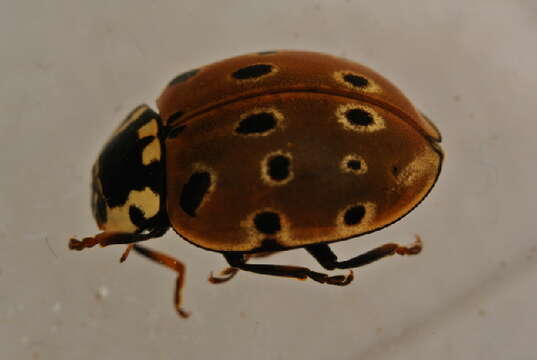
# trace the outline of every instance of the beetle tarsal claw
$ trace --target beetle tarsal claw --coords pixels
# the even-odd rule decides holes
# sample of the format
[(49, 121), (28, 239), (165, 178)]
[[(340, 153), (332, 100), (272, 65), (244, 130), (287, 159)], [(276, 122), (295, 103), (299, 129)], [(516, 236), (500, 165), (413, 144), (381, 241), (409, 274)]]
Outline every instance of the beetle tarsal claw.
[(339, 275), (329, 276), (325, 274), (324, 273), (322, 277), (314, 276), (309, 275), (313, 280), (326, 284), (340, 286), (345, 286), (351, 283), (354, 279), (354, 274), (352, 270), (351, 269), (347, 275)]
[(338, 275), (327, 278), (327, 283), (330, 284), (334, 285), (343, 286), (350, 284), (354, 279), (354, 274), (352, 270), (351, 269), (347, 275)]
[(209, 276), (208, 281), (213, 284), (218, 284), (226, 282), (230, 280), (236, 275), (239, 270), (238, 268), (230, 267), (223, 269), (219, 274), (219, 276), (214, 276), (212, 271)]
[(176, 308), (176, 310), (178, 313), (182, 318), (186, 318), (190, 317), (191, 313), (186, 311), (181, 308)]
[(414, 255), (418, 254), (422, 251), (423, 247), (423, 243), (420, 236), (416, 234), (415, 237), (415, 241), (409, 246), (398, 246), (395, 252), (400, 255)]

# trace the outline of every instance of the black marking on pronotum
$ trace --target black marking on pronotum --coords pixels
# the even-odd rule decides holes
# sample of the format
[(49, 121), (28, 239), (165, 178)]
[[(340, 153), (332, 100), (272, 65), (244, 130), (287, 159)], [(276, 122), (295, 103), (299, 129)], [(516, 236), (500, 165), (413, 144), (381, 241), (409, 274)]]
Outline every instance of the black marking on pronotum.
[(240, 80), (253, 79), (269, 74), (273, 71), (273, 66), (268, 64), (257, 64), (238, 69), (231, 75), (235, 78)]
[(364, 88), (368, 86), (369, 85), (369, 81), (364, 77), (357, 75), (349, 73), (343, 76), (344, 81), (356, 87)]
[(118, 127), (118, 129), (122, 127), (130, 120), (131, 120), (131, 117), (142, 108), (147, 106), (148, 105), (142, 104), (132, 110), (120, 123)]
[(105, 224), (107, 221), (107, 213), (106, 204), (104, 199), (100, 191), (98, 184), (98, 179), (93, 177), (92, 182), (92, 211), (94, 216), (96, 220), (99, 225)]
[(254, 218), (254, 224), (257, 230), (262, 233), (266, 234), (271, 235), (278, 233), (281, 229), (280, 218), (278, 214), (270, 211), (265, 211), (257, 214)]
[(211, 176), (209, 172), (203, 171), (199, 171), (192, 174), (187, 182), (183, 187), (180, 197), (180, 205), (184, 212), (193, 217), (196, 216), (196, 212), (208, 191), (211, 185)]
[(179, 134), (183, 132), (183, 131), (186, 127), (186, 125), (183, 125), (173, 128), (168, 132), (167, 137), (170, 138), (176, 138)]
[(125, 204), (131, 191), (141, 191), (148, 187), (162, 199), (164, 188), (164, 170), (162, 161), (153, 161), (147, 165), (143, 164), (142, 159), (144, 148), (155, 139), (155, 136), (147, 136), (140, 139), (137, 131), (151, 121), (157, 121), (160, 133), (161, 123), (160, 116), (149, 108), (132, 121), (121, 131), (115, 134), (113, 138), (106, 144), (99, 157), (96, 164), (98, 168), (96, 172), (99, 178), (102, 190), (102, 194), (109, 208), (120, 206)]
[(279, 182), (283, 181), (289, 177), (290, 173), (289, 167), (290, 169), (291, 162), (288, 156), (282, 155), (276, 155), (269, 158), (267, 164), (268, 169), (267, 173), (270, 178), (275, 181)]
[(99, 194), (97, 201), (96, 207), (96, 211), (95, 213), (98, 224), (103, 224), (107, 222), (107, 215), (106, 204), (103, 198)]
[(351, 109), (346, 112), (345, 115), (348, 120), (350, 124), (355, 125), (362, 126), (366, 126), (370, 125), (374, 123), (374, 119), (372, 115), (367, 111), (359, 108), (354, 108), (356, 109)]
[(199, 69), (195, 69), (188, 71), (181, 74), (174, 78), (168, 85), (169, 86), (177, 84), (184, 82), (189, 79), (196, 75), (199, 71)]
[(145, 219), (146, 221), (144, 214), (137, 206), (133, 205), (132, 204), (129, 208), (129, 217), (132, 223), (139, 228), (143, 226)]
[(347, 226), (351, 226), (359, 224), (364, 217), (365, 215), (365, 207), (362, 205), (356, 205), (346, 210), (344, 216), (344, 222)]
[(240, 134), (249, 135), (262, 134), (275, 128), (277, 123), (275, 116), (269, 112), (261, 112), (259, 113), (251, 114), (240, 121), (235, 131)]

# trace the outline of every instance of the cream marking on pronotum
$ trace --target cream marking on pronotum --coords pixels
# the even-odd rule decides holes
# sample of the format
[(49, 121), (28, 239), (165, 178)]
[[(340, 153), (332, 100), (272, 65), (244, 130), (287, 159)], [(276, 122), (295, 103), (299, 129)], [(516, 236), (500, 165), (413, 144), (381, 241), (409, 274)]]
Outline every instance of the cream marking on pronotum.
[(139, 139), (152, 136), (153, 140), (143, 149), (142, 158), (142, 164), (147, 165), (154, 161), (159, 161), (161, 157), (161, 150), (160, 143), (158, 137), (158, 124), (156, 119), (154, 119), (149, 122), (138, 129), (138, 135)]
[(145, 111), (151, 109), (146, 105), (140, 105), (139, 107), (134, 110), (114, 132), (111, 137), (112, 139), (116, 135), (124, 131), (130, 124), (138, 119)]
[(139, 229), (132, 222), (129, 215), (130, 206), (135, 206), (143, 212), (145, 218), (150, 218), (154, 216), (158, 213), (160, 206), (160, 195), (152, 191), (149, 187), (145, 187), (142, 191), (133, 190), (130, 192), (126, 202), (122, 205), (111, 208), (107, 207), (107, 212), (108, 218), (106, 224), (103, 224), (103, 229), (106, 230), (130, 232), (135, 232)]

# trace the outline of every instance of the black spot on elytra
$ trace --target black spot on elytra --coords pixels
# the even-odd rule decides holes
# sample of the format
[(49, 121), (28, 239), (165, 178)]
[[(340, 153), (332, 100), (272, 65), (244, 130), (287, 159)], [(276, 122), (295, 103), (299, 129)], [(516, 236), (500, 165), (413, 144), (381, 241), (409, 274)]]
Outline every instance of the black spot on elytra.
[(349, 226), (355, 225), (359, 223), (363, 218), (365, 215), (365, 207), (362, 205), (358, 205), (352, 207), (347, 210), (346, 211), (344, 215), (344, 223)]
[(254, 224), (257, 230), (262, 233), (266, 234), (271, 235), (275, 234), (281, 230), (280, 218), (278, 214), (270, 211), (266, 211), (257, 214), (254, 219)]
[(169, 86), (170, 86), (184, 82), (189, 79), (196, 75), (199, 71), (199, 69), (195, 69), (188, 71), (181, 74), (174, 78), (168, 85)]
[(278, 243), (278, 240), (274, 238), (268, 237), (269, 238), (265, 238), (261, 241), (261, 245), (254, 250), (255, 253), (266, 252), (271, 252), (280, 251), (285, 249), (285, 247)]
[(246, 135), (253, 134), (261, 134), (270, 130), (274, 129), (277, 123), (275, 116), (271, 113), (267, 112), (260, 112), (262, 113), (253, 114), (246, 117), (239, 122), (239, 126), (235, 130), (237, 133)]
[(345, 115), (349, 122), (353, 125), (363, 126), (367, 126), (373, 124), (374, 120), (372, 115), (368, 112), (362, 109), (357, 108), (355, 109), (351, 109), (346, 112)]
[(361, 76), (353, 74), (347, 74), (343, 76), (343, 79), (348, 83), (356, 87), (366, 87), (369, 85), (369, 81), (365, 78)]
[(179, 134), (183, 132), (183, 131), (186, 127), (186, 125), (183, 125), (173, 128), (168, 132), (167, 137), (170, 138), (176, 138)]
[(393, 176), (397, 177), (399, 175), (400, 171), (400, 170), (399, 166), (395, 165), (394, 165), (391, 170), (391, 171), (393, 175)]
[(266, 64), (257, 64), (242, 68), (234, 72), (232, 75), (235, 78), (241, 80), (256, 78), (266, 75), (272, 72), (274, 66)]
[(349, 160), (346, 165), (349, 169), (354, 170), (356, 171), (361, 169), (362, 165), (361, 166), (361, 161), (357, 160)]
[(271, 51), (266, 51), (258, 52), (258, 55), (268, 55), (275, 54), (278, 52), (273, 50)]
[(276, 155), (268, 159), (267, 166), (268, 167), (267, 172), (268, 176), (273, 180), (279, 182), (284, 180), (288, 178), (290, 174), (290, 169), (291, 162), (288, 156), (282, 155)]
[(180, 198), (180, 205), (184, 212), (193, 217), (196, 216), (196, 212), (211, 185), (211, 177), (210, 173), (206, 172), (194, 172), (190, 177), (186, 184), (183, 187)]
[(141, 228), (146, 220), (144, 214), (137, 206), (131, 205), (129, 208), (129, 217), (132, 223), (138, 227), (139, 228)]
[[(164, 186), (164, 174), (162, 161), (154, 161), (147, 165), (142, 164), (142, 154), (145, 147), (154, 140), (155, 136), (150, 136), (139, 139), (138, 130), (152, 120), (156, 119), (160, 126), (161, 121), (159, 115), (152, 110), (148, 109), (135, 119), (125, 128), (114, 136), (105, 146), (100, 155), (97, 162), (99, 178), (102, 186), (102, 194), (110, 208), (125, 204), (129, 194), (132, 190), (140, 191), (148, 187), (162, 198)], [(105, 206), (104, 201), (100, 204), (97, 200), (97, 209)], [(95, 187), (93, 191), (99, 191)], [(142, 230), (146, 224), (141, 226)]]
[(283, 248), (282, 247), (275, 238), (266, 238), (264, 239), (263, 239), (261, 244), (260, 249), (263, 249), (263, 251), (275, 251), (280, 250)]

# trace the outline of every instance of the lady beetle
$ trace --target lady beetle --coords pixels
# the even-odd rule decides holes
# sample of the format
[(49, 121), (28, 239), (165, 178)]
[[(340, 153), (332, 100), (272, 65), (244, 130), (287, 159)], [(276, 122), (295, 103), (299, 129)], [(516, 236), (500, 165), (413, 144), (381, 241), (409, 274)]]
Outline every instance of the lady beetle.
[(171, 257), (135, 244), (141, 241), (162, 236), (170, 226), (179, 235), (196, 246), (223, 254), (230, 266), (220, 277), (210, 276), (211, 283), (227, 282), (238, 270), (301, 279), (309, 278), (321, 283), (344, 286), (352, 281), (354, 274), (330, 276), (303, 267), (247, 263), (248, 258), (301, 247), (306, 249), (326, 270), (355, 268), (396, 253), (401, 255), (416, 254), (422, 249), (419, 239), (410, 247), (389, 243), (345, 261), (338, 261), (328, 244), (376, 231), (400, 219), (420, 203), (432, 188), (440, 172), (443, 156), (440, 133), (424, 115), (420, 114), (403, 94), (385, 78), (365, 66), (326, 54), (297, 51), (270, 51), (236, 57), (186, 72), (174, 78), (157, 100), (159, 114), (143, 104), (131, 112), (115, 131), (93, 166), (92, 209), (101, 233), (82, 240), (70, 239), (70, 249), (81, 250), (95, 245), (130, 244), (122, 257), (122, 262), (131, 249), (178, 272), (174, 304), (182, 317), (189, 315), (181, 307), (181, 292), (185, 271), (185, 265)]

